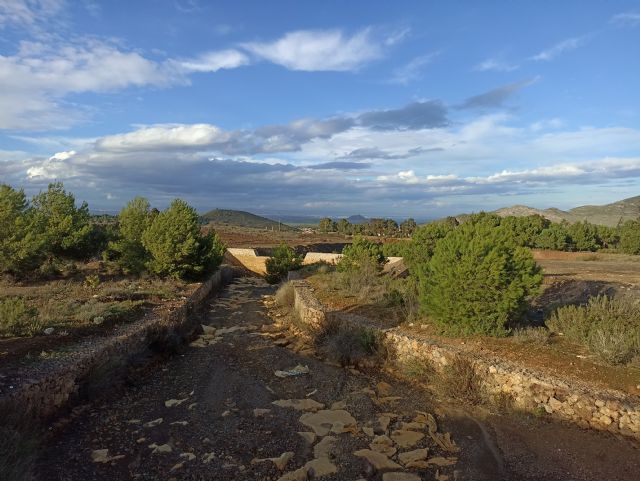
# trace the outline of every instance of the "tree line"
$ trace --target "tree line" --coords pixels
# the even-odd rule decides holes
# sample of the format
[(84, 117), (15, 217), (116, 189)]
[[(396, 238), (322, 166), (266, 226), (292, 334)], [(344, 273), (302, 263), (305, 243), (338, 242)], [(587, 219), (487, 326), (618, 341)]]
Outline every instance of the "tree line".
[(380, 236), (393, 237), (410, 237), (417, 227), (416, 221), (412, 218), (407, 219), (399, 224), (394, 219), (384, 218), (374, 218), (362, 223), (352, 223), (344, 218), (335, 221), (328, 217), (324, 217), (319, 222), (318, 228), (321, 233), (330, 233), (335, 232), (346, 235)]
[(0, 274), (8, 274), (18, 278), (45, 276), (58, 273), (66, 262), (100, 257), (128, 274), (137, 275), (147, 272), (157, 275), (189, 279), (200, 278), (218, 267), (222, 260), (224, 246), (214, 231), (202, 232), (198, 215), (194, 208), (181, 199), (175, 199), (164, 212), (150, 207), (148, 199), (137, 197), (128, 202), (113, 222), (102, 216), (91, 216), (88, 205), (85, 201), (78, 208), (73, 194), (65, 190), (62, 183), (56, 182), (29, 200), (22, 189), (17, 189), (5, 184), (0, 185)]

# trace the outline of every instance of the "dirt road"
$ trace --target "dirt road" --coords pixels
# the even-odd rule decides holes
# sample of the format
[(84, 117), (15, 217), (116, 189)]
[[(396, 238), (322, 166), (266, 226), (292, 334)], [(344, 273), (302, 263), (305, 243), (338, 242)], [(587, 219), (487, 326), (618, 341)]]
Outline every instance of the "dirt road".
[[(41, 480), (294, 480), (298, 479), (412, 481), (423, 479), (458, 480), (636, 480), (640, 467), (640, 452), (625, 440), (524, 418), (490, 418), (481, 423), (458, 411), (434, 404), (425, 392), (383, 375), (364, 374), (328, 364), (288, 349), (278, 335), (267, 332), (271, 323), (262, 297), (273, 294), (273, 288), (256, 278), (237, 278), (219, 297), (213, 299), (204, 323), (212, 326), (199, 341), (165, 363), (138, 385), (103, 395), (98, 402), (76, 409), (62, 428), (51, 437), (37, 468)], [(294, 376), (276, 377), (275, 371), (288, 371), (297, 366), (308, 367), (309, 372)]]

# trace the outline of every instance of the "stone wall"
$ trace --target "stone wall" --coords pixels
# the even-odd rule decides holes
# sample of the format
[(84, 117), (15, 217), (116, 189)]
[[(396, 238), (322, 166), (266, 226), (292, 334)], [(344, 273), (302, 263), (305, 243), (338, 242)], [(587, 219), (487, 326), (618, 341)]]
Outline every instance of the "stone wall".
[(222, 266), (213, 276), (199, 286), (197, 290), (179, 307), (168, 313), (152, 312), (139, 321), (127, 326), (121, 326), (115, 335), (105, 338), (84, 340), (63, 358), (43, 360), (34, 366), (23, 368), (21, 372), (13, 373), (16, 380), (7, 392), (0, 393), (0, 405), (30, 413), (38, 417), (43, 417), (53, 414), (77, 394), (83, 384), (89, 380), (96, 369), (110, 366), (118, 359), (126, 363), (130, 358), (149, 350), (151, 346), (168, 342), (176, 345), (191, 340), (200, 328), (198, 321), (191, 315), (208, 297), (214, 291), (235, 277), (239, 271), (229, 266)]
[[(394, 354), (395, 361), (401, 364), (417, 359), (426, 362), (438, 371), (443, 370), (455, 357), (463, 357), (473, 362), (487, 392), (491, 395), (503, 395), (512, 400), (513, 406), (518, 409), (531, 412), (543, 412), (557, 419), (572, 422), (582, 427), (609, 431), (640, 439), (640, 398), (620, 391), (603, 389), (575, 379), (564, 379), (530, 367), (518, 364), (468, 348), (439, 343), (428, 337), (400, 328), (382, 330), (386, 345)], [(325, 321), (329, 315), (338, 317), (344, 322), (356, 323), (361, 326), (378, 329), (372, 322), (363, 317), (328, 311), (314, 296), (312, 288), (304, 280), (293, 281), (295, 296), (295, 310), (302, 321), (316, 327)]]
[(319, 262), (325, 262), (331, 264), (335, 264), (344, 256), (341, 254), (329, 253), (311, 252), (307, 252), (303, 260), (303, 264), (307, 265)]

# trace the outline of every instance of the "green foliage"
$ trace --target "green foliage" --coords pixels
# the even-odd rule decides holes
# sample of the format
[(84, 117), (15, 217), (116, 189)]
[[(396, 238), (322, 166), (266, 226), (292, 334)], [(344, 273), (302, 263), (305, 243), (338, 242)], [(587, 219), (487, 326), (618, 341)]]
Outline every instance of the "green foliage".
[(560, 251), (570, 250), (572, 246), (571, 238), (565, 226), (557, 223), (552, 223), (541, 231), (535, 240), (535, 247), (542, 249), (555, 250), (562, 250)]
[(220, 264), (224, 248), (219, 238), (214, 234), (201, 235), (198, 216), (195, 209), (182, 200), (176, 198), (168, 209), (158, 214), (142, 234), (142, 245), (150, 253), (151, 257), (147, 264), (150, 271), (162, 276), (166, 275), (178, 278), (198, 278), (213, 270)]
[(598, 227), (585, 221), (583, 222), (579, 222), (572, 224), (568, 227), (568, 232), (572, 240), (575, 249), (579, 251), (596, 251), (600, 246), (598, 235)]
[(0, 337), (26, 336), (30, 336), (39, 332), (42, 326), (38, 319), (38, 314), (37, 309), (27, 304), (24, 299), (17, 297), (12, 298), (0, 299)]
[(445, 237), (458, 226), (458, 222), (453, 218), (448, 218), (444, 220), (432, 222), (416, 229), (412, 236), (412, 244), (411, 248), (407, 250), (404, 256), (406, 264), (410, 269), (414, 266), (428, 262), (432, 256), (437, 242)]
[(547, 325), (551, 330), (562, 334), (567, 338), (585, 345), (595, 354), (602, 359), (612, 364), (622, 364), (627, 363), (640, 354), (640, 304), (626, 298), (610, 298), (606, 296), (599, 296), (589, 299), (588, 305), (580, 306), (569, 305), (558, 308), (547, 321)]
[(23, 190), (16, 190), (7, 185), (0, 185), (0, 273), (8, 273), (18, 276), (22, 276), (37, 269), (44, 257), (43, 251), (45, 244), (45, 238), (36, 227), (33, 211), (29, 206)]
[(410, 218), (405, 220), (399, 225), (399, 229), (402, 235), (406, 237), (410, 237), (416, 229), (417, 228), (417, 224), (415, 220), (412, 218)]
[(541, 234), (551, 224), (548, 220), (539, 215), (532, 215), (520, 217), (510, 216), (501, 219), (500, 224), (502, 228), (509, 231), (514, 241), (518, 245), (528, 247), (535, 247), (537, 240)]
[(292, 270), (296, 270), (300, 268), (302, 264), (302, 257), (297, 255), (292, 248), (285, 244), (281, 244), (274, 248), (271, 256), (266, 261), (266, 274), (265, 278), (269, 283), (274, 284), (279, 282), (286, 277), (288, 272)]
[(398, 242), (386, 243), (382, 245), (382, 249), (384, 257), (406, 257), (412, 249), (412, 241), (408, 240), (403, 240)]
[(500, 336), (506, 334), (508, 322), (518, 320), (526, 309), (528, 297), (537, 292), (542, 280), (542, 275), (529, 250), (516, 245), (505, 230), (495, 227), (492, 219), (464, 223), (437, 243), (430, 261), (418, 263), (415, 270), (418, 277), (421, 306), (443, 332), (454, 334), (470, 334), (477, 333)]
[(375, 243), (361, 237), (356, 237), (351, 245), (345, 246), (342, 253), (344, 255), (337, 265), (338, 272), (353, 271), (363, 267), (364, 265), (371, 264), (375, 265), (377, 269), (381, 269), (386, 260), (383, 253), (383, 249), (381, 244)]
[(619, 244), (622, 251), (628, 254), (640, 255), (640, 219), (635, 221), (628, 221), (621, 226), (619, 230)]
[(331, 219), (327, 217), (323, 218), (319, 221), (319, 229), (321, 233), (326, 233), (333, 232), (337, 231), (337, 224)]
[(90, 221), (88, 206), (85, 202), (77, 209), (73, 194), (65, 192), (62, 182), (50, 183), (47, 191), (42, 192), (33, 198), (32, 204), (37, 228), (41, 228), (45, 238), (48, 253), (55, 257), (85, 258), (95, 253), (90, 242), (93, 227)]
[(150, 254), (145, 248), (142, 242), (144, 231), (148, 229), (153, 220), (150, 205), (147, 199), (140, 197), (136, 197), (127, 203), (118, 216), (119, 228), (119, 235), (117, 240), (109, 243), (106, 258), (113, 258), (117, 264), (127, 272), (137, 274), (141, 273), (150, 259)]

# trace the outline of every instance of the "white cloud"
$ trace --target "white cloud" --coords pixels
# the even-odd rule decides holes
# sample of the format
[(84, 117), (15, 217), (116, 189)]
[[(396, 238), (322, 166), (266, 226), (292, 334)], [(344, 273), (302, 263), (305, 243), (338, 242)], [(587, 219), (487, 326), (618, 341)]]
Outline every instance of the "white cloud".
[(620, 26), (632, 26), (632, 27), (640, 25), (640, 12), (626, 12), (613, 15), (609, 22)]
[(181, 60), (173, 62), (179, 70), (186, 73), (199, 72), (215, 72), (222, 69), (233, 69), (250, 64), (250, 59), (243, 53), (237, 50), (231, 49), (225, 50), (208, 52), (200, 55), (194, 58)]
[(422, 75), (423, 68), (432, 62), (435, 57), (439, 55), (439, 52), (433, 52), (428, 54), (416, 57), (406, 64), (395, 70), (390, 82), (406, 85), (410, 82), (420, 79)]
[(257, 42), (243, 43), (242, 47), (259, 57), (292, 70), (309, 71), (353, 71), (382, 56), (382, 44), (374, 38), (371, 29), (364, 29), (350, 36), (339, 30), (306, 30), (291, 32), (272, 42)]
[(575, 37), (564, 40), (547, 49), (543, 50), (530, 58), (533, 60), (540, 61), (549, 61), (566, 52), (577, 49), (585, 44), (587, 39), (586, 35), (581, 37)]
[(489, 71), (510, 72), (515, 70), (520, 67), (517, 65), (508, 63), (502, 60), (494, 58), (488, 58), (480, 63), (474, 67), (474, 70), (479, 71)]
[(30, 28), (39, 22), (45, 22), (50, 18), (59, 13), (64, 7), (66, 3), (65, 0), (2, 0), (0, 3), (0, 28), (8, 26), (18, 26)]
[(144, 127), (129, 133), (104, 137), (96, 141), (96, 148), (101, 151), (118, 152), (125, 152), (144, 151), (151, 152), (169, 149), (173, 150), (180, 149), (196, 150), (201, 149), (207, 150), (218, 144), (228, 142), (231, 138), (231, 134), (215, 126), (208, 124), (172, 125), (159, 125)]

